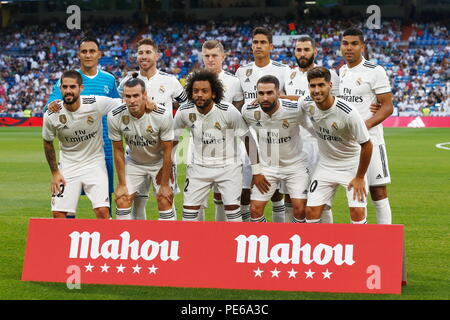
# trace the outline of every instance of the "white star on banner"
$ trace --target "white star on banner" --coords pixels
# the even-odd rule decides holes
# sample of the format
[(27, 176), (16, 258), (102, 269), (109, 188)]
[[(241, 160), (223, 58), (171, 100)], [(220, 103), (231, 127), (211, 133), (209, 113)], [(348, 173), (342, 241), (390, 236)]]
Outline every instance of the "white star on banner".
[(310, 278), (313, 279), (313, 274), (316, 272), (313, 272), (310, 268), (306, 273), (305, 271), (306, 277), (306, 278)]
[(127, 267), (124, 267), (121, 263), (121, 265), (116, 267), (117, 269), (117, 273), (124, 273), (124, 269)]
[(138, 264), (134, 267), (132, 267), (133, 269), (133, 274), (136, 273), (140, 274), (138, 273), (140, 273), (140, 269), (142, 269), (142, 266), (141, 268)]
[(257, 270), (253, 270), (254, 274), (255, 272), (255, 277), (262, 277), (262, 273), (265, 271), (261, 270), (258, 266), (258, 269)]
[(159, 269), (153, 265), (151, 265), (153, 266), (148, 268), (150, 272), (148, 273), (153, 274), (151, 273), (156, 274), (156, 270)]
[(331, 279), (330, 276), (332, 273), (333, 272), (329, 272), (327, 268), (325, 272), (322, 272), (323, 276), (323, 279), (327, 279), (325, 278)]
[(289, 278), (296, 278), (296, 274), (299, 272), (295, 271), (294, 270), (292, 267), (291, 271), (287, 271), (289, 274)]
[(86, 269), (85, 273), (86, 272), (92, 272), (92, 269), (95, 267), (89, 263), (88, 265), (84, 266)]
[(278, 279), (278, 274), (281, 272), (279, 271), (275, 268), (274, 270), (270, 271), (272, 273), (272, 277), (277, 277)]
[(108, 272), (108, 269), (111, 267), (109, 266), (105, 263), (103, 266), (100, 266), (102, 270), (101, 272), (103, 273), (104, 272)]

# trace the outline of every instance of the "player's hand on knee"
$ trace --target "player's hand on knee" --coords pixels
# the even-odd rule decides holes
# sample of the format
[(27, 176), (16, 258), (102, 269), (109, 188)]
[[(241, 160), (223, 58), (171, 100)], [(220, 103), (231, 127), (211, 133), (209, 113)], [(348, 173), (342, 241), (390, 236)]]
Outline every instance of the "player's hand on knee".
[(116, 188), (115, 193), (116, 200), (119, 199), (124, 196), (129, 196), (127, 186), (122, 184), (118, 184)]
[(59, 103), (63, 100), (56, 100), (52, 102), (48, 105), (48, 110), (55, 113), (59, 111), (60, 109)]
[(171, 203), (173, 202), (173, 191), (170, 186), (166, 185), (164, 185), (160, 187), (158, 192), (157, 195), (157, 200), (160, 201), (160, 199), (165, 199)]
[(52, 174), (51, 187), (51, 193), (56, 196), (59, 195), (63, 193), (64, 187), (66, 184), (66, 182), (62, 174), (58, 171), (56, 171), (56, 172)]
[(268, 192), (270, 187), (270, 183), (267, 180), (264, 175), (260, 174), (256, 174), (258, 175), (253, 175), (252, 181), (252, 185), (255, 185), (261, 193), (266, 193)]
[(367, 191), (365, 188), (365, 180), (362, 178), (356, 178), (356, 177), (348, 184), (348, 188), (349, 192), (352, 188), (354, 189), (353, 196), (353, 200), (356, 200), (360, 202), (363, 202), (367, 196)]

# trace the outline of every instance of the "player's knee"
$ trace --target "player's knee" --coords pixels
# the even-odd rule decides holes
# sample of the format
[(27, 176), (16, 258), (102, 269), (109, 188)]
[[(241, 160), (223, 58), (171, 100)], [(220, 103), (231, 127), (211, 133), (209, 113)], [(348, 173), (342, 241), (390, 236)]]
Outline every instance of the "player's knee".
[(66, 212), (52, 211), (53, 217), (54, 218), (65, 218), (67, 217), (67, 213)]
[(158, 206), (158, 210), (163, 211), (170, 210), (172, 207), (172, 202), (171, 202), (165, 198), (161, 198), (157, 200)]
[(320, 219), (321, 211), (316, 207), (306, 207), (305, 211), (306, 217), (306, 219), (310, 220), (319, 219)]
[(299, 204), (295, 203), (297, 204), (293, 204), (293, 215), (298, 219), (304, 219), (306, 215), (306, 208), (304, 204), (300, 203)]
[(387, 187), (385, 186), (371, 186), (369, 188), (372, 200), (375, 201), (383, 200), (384, 199), (388, 197), (387, 192)]
[(123, 196), (115, 200), (117, 208), (130, 208), (131, 206), (132, 201), (128, 198), (130, 197)]
[(252, 202), (250, 205), (250, 213), (252, 218), (257, 218), (262, 216), (263, 215), (264, 207), (255, 203), (256, 202)]
[(109, 213), (109, 208), (107, 207), (99, 207), (101, 208), (96, 208), (94, 209), (97, 219), (108, 219), (110, 218)]

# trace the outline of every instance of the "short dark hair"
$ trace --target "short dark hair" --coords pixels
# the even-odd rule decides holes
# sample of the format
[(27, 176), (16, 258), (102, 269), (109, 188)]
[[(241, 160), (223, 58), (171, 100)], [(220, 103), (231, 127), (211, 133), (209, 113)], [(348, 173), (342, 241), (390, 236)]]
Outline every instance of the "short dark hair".
[(301, 35), (300, 37), (296, 39), (296, 42), (311, 42), (313, 48), (316, 48), (316, 45), (315, 40), (308, 35)]
[(219, 79), (217, 75), (213, 72), (209, 71), (205, 69), (201, 69), (193, 72), (188, 78), (186, 83), (185, 90), (189, 101), (193, 101), (193, 86), (196, 81), (208, 81), (210, 84), (212, 92), (216, 97), (212, 100), (216, 103), (219, 103), (223, 99), (224, 95), (224, 90), (222, 82)]
[(256, 86), (257, 85), (258, 87), (258, 84), (263, 83), (267, 84), (268, 83), (274, 84), (276, 89), (279, 90), (280, 86), (280, 82), (279, 81), (275, 76), (271, 75), (265, 75), (258, 79)]
[(132, 74), (132, 78), (131, 78), (125, 82), (124, 87), (132, 88), (139, 85), (142, 87), (142, 92), (143, 94), (146, 90), (146, 87), (145, 82), (141, 79), (138, 78), (138, 74), (139, 73), (135, 72)]
[(81, 75), (78, 71), (72, 70), (68, 70), (64, 72), (63, 73), (61, 77), (61, 84), (62, 86), (63, 79), (66, 78), (70, 78), (75, 79), (77, 80), (77, 84), (81, 86), (83, 84), (83, 80)]
[(272, 33), (267, 28), (263, 27), (258, 27), (254, 28), (252, 33), (252, 37), (253, 39), (256, 35), (261, 34), (265, 35), (268, 39), (269, 43), (272, 43)]
[(94, 42), (100, 50), (100, 45), (98, 41), (95, 37), (91, 36), (86, 36), (80, 40), (79, 43), (79, 47), (80, 47), (82, 43), (87, 42)]
[(348, 36), (357, 36), (361, 39), (359, 40), (364, 43), (364, 35), (362, 31), (360, 29), (356, 28), (349, 28), (345, 30), (343, 34), (343, 37)]
[(309, 83), (312, 79), (320, 78), (324, 78), (326, 82), (330, 82), (331, 78), (331, 74), (329, 70), (327, 68), (321, 67), (315, 67), (313, 68), (307, 72), (307, 79)]
[(153, 47), (155, 51), (158, 51), (158, 46), (156, 42), (150, 38), (142, 38), (142, 39), (138, 41), (137, 46), (138, 49), (141, 45), (149, 45)]

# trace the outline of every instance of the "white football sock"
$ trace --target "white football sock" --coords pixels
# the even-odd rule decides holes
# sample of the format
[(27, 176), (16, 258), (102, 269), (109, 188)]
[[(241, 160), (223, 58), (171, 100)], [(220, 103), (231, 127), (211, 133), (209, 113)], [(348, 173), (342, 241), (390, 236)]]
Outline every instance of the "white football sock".
[(293, 210), (292, 203), (286, 202), (285, 203), (285, 222), (294, 222), (293, 219), (294, 218), (293, 214)]
[(205, 214), (204, 209), (202, 206), (198, 211), (198, 221), (205, 221)]
[(215, 221), (227, 221), (223, 203), (222, 200), (218, 200), (214, 199), (215, 211)]
[(306, 219), (298, 219), (293, 216), (291, 220), (292, 223), (306, 223)]
[(388, 198), (385, 198), (385, 199), (374, 201), (373, 202), (376, 212), (376, 218), (377, 224), (392, 224), (392, 214), (390, 204)]
[(250, 222), (250, 205), (241, 205), (242, 220), (245, 222)]
[(321, 223), (333, 223), (333, 217), (331, 209), (325, 209), (322, 211), (321, 218)]
[(354, 224), (367, 224), (367, 220), (365, 217), (363, 220), (359, 221), (355, 221), (351, 220), (351, 223)]
[(227, 221), (232, 222), (242, 222), (242, 216), (240, 206), (238, 209), (230, 210), (225, 210), (226, 217)]
[(199, 210), (185, 209), (183, 207), (183, 221), (199, 221)]
[(174, 221), (176, 220), (175, 215), (173, 211), (173, 209), (171, 209), (167, 210), (159, 211), (159, 219), (157, 220)]
[(285, 208), (284, 199), (280, 200), (282, 201), (272, 202), (272, 222), (285, 222)]
[(250, 222), (267, 222), (267, 221), (264, 215), (260, 217), (255, 219), (254, 218), (250, 218)]
[(146, 211), (146, 205), (148, 200), (148, 196), (138, 196), (134, 199), (133, 204), (133, 208), (132, 213), (133, 219), (138, 220), (147, 220)]
[(131, 206), (130, 208), (116, 208), (116, 219), (119, 220), (132, 220), (131, 210)]
[(306, 223), (320, 223), (321, 219), (306, 219)]

